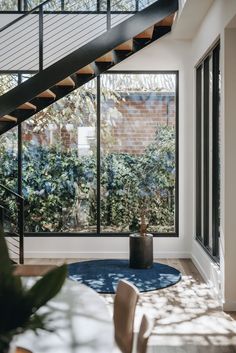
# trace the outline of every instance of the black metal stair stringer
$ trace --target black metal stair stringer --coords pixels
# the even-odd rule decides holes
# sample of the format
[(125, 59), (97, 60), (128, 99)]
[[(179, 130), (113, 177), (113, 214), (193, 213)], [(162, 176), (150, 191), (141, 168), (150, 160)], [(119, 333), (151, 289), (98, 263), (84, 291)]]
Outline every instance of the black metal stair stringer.
[[(56, 99), (46, 99), (34, 98), (31, 102), (38, 107), (37, 112), (41, 111), (48, 106), (59, 100), (79, 87), (93, 79), (99, 75), (105, 72), (126, 58), (133, 55), (145, 47), (149, 44), (155, 41), (164, 35), (171, 31), (171, 26), (167, 26), (160, 29), (160, 31), (158, 27), (154, 30), (153, 36), (151, 40), (136, 38), (134, 41), (133, 51), (128, 53), (128, 50), (125, 54), (121, 54), (119, 50), (115, 50), (114, 56), (114, 61), (109, 63), (105, 62), (96, 62), (92, 64), (95, 74), (75, 74), (71, 75), (75, 83), (75, 87), (59, 87), (55, 86), (51, 89), (56, 95)], [(18, 118), (18, 122), (15, 124), (10, 124), (4, 125), (0, 124), (0, 134), (4, 133), (4, 132), (26, 120), (32, 116), (36, 113), (33, 111), (24, 111), (15, 110), (12, 114)]]
[[(98, 37), (57, 62), (34, 76), (25, 82), (0, 97), (0, 116), (6, 115), (15, 110), (23, 103), (30, 101), (40, 93), (52, 87), (58, 82), (69, 76), (90, 63), (96, 61), (97, 58), (102, 56), (121, 44), (133, 38), (139, 33), (162, 20), (173, 13), (178, 10), (178, 0), (159, 0), (138, 13), (134, 15), (120, 24), (112, 28)], [(28, 112), (23, 115), (31, 115), (33, 114)]]

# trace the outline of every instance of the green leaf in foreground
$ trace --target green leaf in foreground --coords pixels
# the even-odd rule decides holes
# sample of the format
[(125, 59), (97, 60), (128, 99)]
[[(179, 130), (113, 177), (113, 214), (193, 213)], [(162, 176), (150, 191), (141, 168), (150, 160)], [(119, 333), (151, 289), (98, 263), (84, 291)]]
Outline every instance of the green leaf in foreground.
[(35, 311), (36, 310), (43, 306), (59, 292), (66, 278), (67, 274), (67, 265), (63, 265), (59, 267), (52, 270), (45, 275), (34, 284), (32, 288), (28, 291), (27, 295), (32, 304), (32, 305)]

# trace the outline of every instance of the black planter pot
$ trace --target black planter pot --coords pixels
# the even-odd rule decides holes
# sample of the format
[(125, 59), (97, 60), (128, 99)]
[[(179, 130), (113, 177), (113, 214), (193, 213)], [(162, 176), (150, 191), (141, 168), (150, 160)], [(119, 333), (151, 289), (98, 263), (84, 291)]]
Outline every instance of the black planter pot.
[(142, 269), (146, 269), (152, 267), (153, 263), (153, 235), (151, 234), (146, 234), (146, 236), (141, 236), (141, 235), (137, 233), (135, 234), (130, 234), (129, 240), (130, 242), (130, 266), (131, 268)]

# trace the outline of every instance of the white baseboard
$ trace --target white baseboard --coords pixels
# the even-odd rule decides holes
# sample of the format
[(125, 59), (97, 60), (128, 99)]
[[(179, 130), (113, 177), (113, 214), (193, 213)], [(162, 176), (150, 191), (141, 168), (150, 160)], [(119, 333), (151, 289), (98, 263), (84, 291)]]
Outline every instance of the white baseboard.
[(208, 279), (202, 266), (196, 257), (192, 254), (191, 255), (191, 259), (194, 264), (200, 273), (206, 283), (210, 284), (209, 281), (209, 279)]
[[(223, 306), (222, 305), (222, 297), (221, 288), (219, 283), (219, 279), (218, 277), (219, 275), (216, 270), (216, 267), (208, 257), (208, 255), (203, 252), (199, 245), (198, 245), (203, 257), (205, 258), (205, 261), (200, 262), (195, 254), (191, 253), (191, 259), (194, 264), (200, 273), (204, 280), (211, 289), (213, 295), (214, 295), (215, 299), (219, 301), (219, 305)], [(205, 270), (208, 268), (208, 271)], [(203, 262), (204, 266), (202, 264)]]
[[(110, 258), (110, 259), (115, 258), (127, 259), (129, 256), (128, 252), (100, 252), (102, 251), (96, 252), (81, 252), (61, 251), (26, 251), (25, 254), (25, 258), (47, 258), (49, 259), (54, 258), (52, 259), (59, 258), (77, 258), (84, 259), (95, 258), (99, 259)], [(154, 258), (189, 258), (191, 257), (189, 253), (187, 252), (155, 252), (154, 254)]]

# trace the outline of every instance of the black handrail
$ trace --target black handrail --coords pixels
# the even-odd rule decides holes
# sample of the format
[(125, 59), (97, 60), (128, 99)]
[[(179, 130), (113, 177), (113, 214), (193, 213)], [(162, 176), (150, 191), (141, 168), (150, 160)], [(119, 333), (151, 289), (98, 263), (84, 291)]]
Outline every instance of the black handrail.
[(40, 9), (40, 7), (44, 7), (43, 6), (53, 0), (45, 0), (45, 1), (41, 3), (26, 13), (21, 16), (17, 18), (11, 22), (0, 28), (0, 32), (4, 31), (6, 29), (19, 21), (29, 15), (33, 13), (38, 9)]
[[(20, 251), (17, 254), (15, 250), (11, 250), (14, 254), (19, 256), (19, 263), (22, 264), (24, 263), (24, 200), (23, 196), (22, 196), (0, 183), (0, 188), (1, 188), (8, 193), (16, 198), (17, 202), (18, 209), (17, 210), (17, 224), (18, 232), (14, 234), (14, 241), (16, 236), (20, 239), (18, 240), (19, 246), (16, 246), (15, 244), (11, 244)], [(5, 213), (6, 210), (4, 206), (0, 205), (0, 224), (4, 229)], [(9, 234), (10, 236), (13, 234)]]

